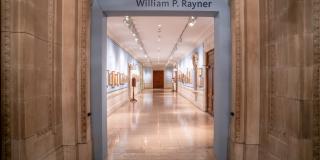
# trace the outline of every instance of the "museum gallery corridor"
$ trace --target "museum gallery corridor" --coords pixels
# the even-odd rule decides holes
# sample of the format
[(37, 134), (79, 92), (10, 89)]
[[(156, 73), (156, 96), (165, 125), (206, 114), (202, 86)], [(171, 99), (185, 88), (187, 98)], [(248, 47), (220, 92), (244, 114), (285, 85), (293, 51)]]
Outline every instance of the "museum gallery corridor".
[[(320, 160), (320, 0), (125, 0), (1, 0), (1, 107), (0, 112), (1, 160), (212, 160)], [(128, 102), (135, 98), (139, 100), (135, 104)]]
[(108, 160), (167, 160), (214, 160), (213, 149), (213, 118), (208, 114), (201, 111), (197, 108), (185, 98), (169, 90), (151, 90), (145, 90), (139, 95), (137, 103), (128, 103), (111, 114), (108, 118)]

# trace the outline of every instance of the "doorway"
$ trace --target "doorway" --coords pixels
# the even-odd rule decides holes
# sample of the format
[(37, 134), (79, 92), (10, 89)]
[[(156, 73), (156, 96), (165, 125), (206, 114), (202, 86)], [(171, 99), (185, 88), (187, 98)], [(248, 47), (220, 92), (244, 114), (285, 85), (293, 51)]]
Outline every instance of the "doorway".
[(106, 75), (105, 71), (106, 61), (107, 58), (105, 52), (106, 48), (104, 45), (106, 42), (106, 38), (105, 34), (107, 29), (105, 25), (107, 16), (120, 16), (135, 15), (146, 16), (150, 15), (165, 16), (200, 16), (215, 17), (214, 23), (215, 29), (214, 36), (216, 41), (214, 43), (215, 48), (214, 79), (214, 100), (215, 105), (214, 111), (215, 115), (214, 126), (214, 147), (214, 151), (218, 160), (227, 160), (227, 155), (228, 147), (231, 100), (231, 33), (230, 14), (229, 1), (225, 0), (208, 0), (213, 6), (203, 8), (201, 7), (191, 8), (181, 5), (168, 5), (160, 7), (154, 6), (149, 8), (141, 6), (137, 6), (136, 1), (128, 0), (119, 0), (115, 1), (111, 0), (93, 0), (91, 7), (91, 37), (90, 78), (90, 103), (92, 115), (92, 125), (93, 153), (94, 159), (105, 159), (107, 153), (106, 114), (106, 102), (107, 100), (105, 96), (106, 90), (106, 84), (105, 79)]
[(206, 53), (206, 94), (206, 110), (209, 114), (213, 116), (214, 115), (213, 113), (214, 95), (214, 87), (213, 89), (214, 81), (214, 50), (211, 50)]
[(153, 88), (158, 89), (163, 89), (164, 87), (164, 71), (162, 70), (154, 70), (153, 73)]

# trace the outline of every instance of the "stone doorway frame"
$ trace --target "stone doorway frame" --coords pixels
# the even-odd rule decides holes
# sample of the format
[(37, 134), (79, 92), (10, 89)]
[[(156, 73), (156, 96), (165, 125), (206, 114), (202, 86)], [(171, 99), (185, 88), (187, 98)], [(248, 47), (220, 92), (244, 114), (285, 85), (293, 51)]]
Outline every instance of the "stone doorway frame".
[(216, 0), (216, 6), (218, 9), (210, 11), (183, 11), (179, 10), (161, 11), (148, 11), (144, 10), (138, 11), (112, 11), (104, 10), (101, 6), (101, 0), (93, 0), (91, 5), (91, 42), (90, 65), (90, 97), (92, 117), (91, 122), (92, 126), (93, 156), (94, 159), (107, 159), (107, 116), (106, 107), (107, 107), (105, 74), (106, 62), (106, 45), (105, 45), (107, 38), (106, 33), (107, 16), (123, 16), (127, 15), (134, 16), (205, 16), (215, 18), (214, 23), (214, 31), (215, 61), (214, 66), (215, 70), (214, 75), (214, 86), (215, 98), (214, 111), (216, 114), (214, 124), (214, 146), (220, 146), (213, 149), (218, 160), (226, 160), (228, 156), (228, 152), (230, 120), (232, 82), (231, 78), (232, 76), (231, 30), (230, 9), (228, 0)]

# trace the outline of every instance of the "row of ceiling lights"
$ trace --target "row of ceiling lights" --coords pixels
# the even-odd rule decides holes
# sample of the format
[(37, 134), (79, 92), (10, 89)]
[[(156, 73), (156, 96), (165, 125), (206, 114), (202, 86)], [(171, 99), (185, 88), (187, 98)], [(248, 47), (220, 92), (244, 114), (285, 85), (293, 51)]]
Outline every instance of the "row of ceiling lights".
[[(151, 62), (150, 57), (148, 56), (143, 43), (141, 40), (140, 36), (131, 17), (129, 16), (125, 16), (123, 21), (128, 27), (130, 31), (130, 32), (134, 38), (134, 40), (138, 43), (140, 50), (142, 50), (146, 59), (147, 57), (150, 64)], [(190, 18), (189, 16), (188, 22), (184, 28), (173, 48), (173, 49), (170, 54), (168, 61), (166, 65), (168, 65), (172, 59), (174, 52), (178, 50), (178, 44), (181, 43), (182, 43), (182, 37), (184, 33), (188, 26), (191, 27), (192, 27), (195, 25), (197, 17), (191, 16)], [(161, 35), (160, 37), (161, 29), (161, 24), (159, 24), (158, 27), (158, 42), (162, 41), (161, 40)], [(160, 52), (160, 48), (158, 48), (158, 52)], [(159, 55), (158, 57), (158, 64), (159, 62)]]
[[(162, 25), (160, 23), (158, 26), (158, 36), (157, 40), (160, 44), (161, 38), (161, 29)], [(158, 65), (160, 62), (160, 57), (159, 56), (160, 52), (160, 48), (158, 48), (158, 53), (159, 51), (158, 56)]]
[(149, 63), (151, 63), (151, 61), (146, 51), (143, 43), (138, 32), (132, 19), (130, 16), (125, 16), (123, 20), (124, 24), (126, 24), (126, 25), (128, 28), (130, 32), (134, 38), (134, 40), (138, 43), (140, 50), (142, 50), (143, 53), (145, 58), (148, 58)]
[(193, 27), (195, 25), (197, 17), (192, 16), (190, 17), (189, 17), (188, 21), (180, 35), (171, 52), (167, 63), (166, 66), (169, 64), (172, 59), (175, 52), (176, 51), (178, 50), (178, 44), (181, 43), (182, 43), (182, 37), (184, 33), (188, 27), (189, 25), (189, 27)]

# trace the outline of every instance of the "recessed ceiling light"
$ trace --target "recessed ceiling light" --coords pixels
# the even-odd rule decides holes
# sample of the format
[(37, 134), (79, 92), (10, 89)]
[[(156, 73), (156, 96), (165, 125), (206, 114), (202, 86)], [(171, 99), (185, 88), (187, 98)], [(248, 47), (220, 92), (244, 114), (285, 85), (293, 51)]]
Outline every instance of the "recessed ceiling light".
[(195, 25), (196, 21), (196, 17), (192, 16), (189, 18), (189, 24), (187, 24), (191, 27), (193, 27)]
[(135, 33), (132, 34), (135, 38), (136, 34)]
[(160, 24), (158, 24), (159, 29), (161, 27), (163, 26)]
[(193, 27), (195, 23), (191, 22), (189, 24), (190, 27)]
[(145, 58), (147, 58), (147, 55), (145, 55)]
[(138, 38), (135, 38), (136, 43), (138, 40)]

